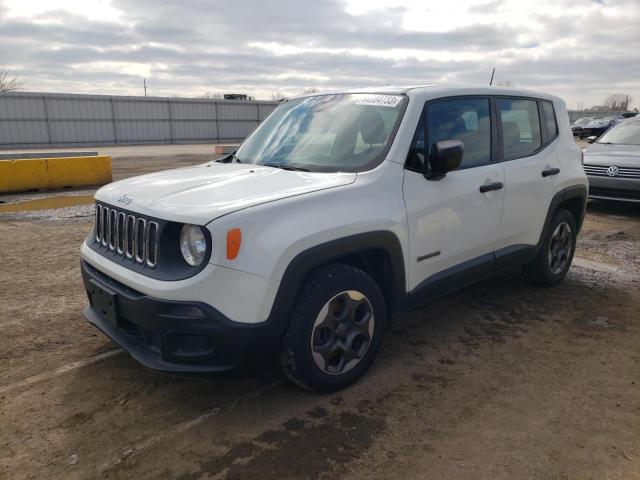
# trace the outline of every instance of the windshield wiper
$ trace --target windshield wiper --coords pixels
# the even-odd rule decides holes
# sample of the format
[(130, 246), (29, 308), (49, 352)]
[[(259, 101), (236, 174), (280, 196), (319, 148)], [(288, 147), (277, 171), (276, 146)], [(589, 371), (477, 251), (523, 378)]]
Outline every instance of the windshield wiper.
[(266, 163), (260, 165), (269, 167), (278, 168), (286, 170), (295, 171), (310, 172), (311, 170), (307, 168), (291, 165), (287, 164)]
[(243, 163), (237, 156), (236, 154), (237, 150), (234, 150), (234, 151), (216, 160), (214, 160), (215, 162), (224, 163)]

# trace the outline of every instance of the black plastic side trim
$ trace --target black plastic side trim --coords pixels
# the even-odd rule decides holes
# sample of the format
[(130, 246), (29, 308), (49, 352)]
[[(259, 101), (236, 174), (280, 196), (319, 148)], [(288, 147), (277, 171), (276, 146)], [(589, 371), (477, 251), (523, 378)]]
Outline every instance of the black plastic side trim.
[(514, 269), (525, 265), (535, 258), (537, 251), (537, 246), (529, 245), (515, 245), (495, 251), (495, 255), (494, 274), (496, 274)]
[(494, 258), (494, 253), (489, 253), (450, 268), (435, 274), (421, 282), (414, 290), (409, 293), (408, 304), (409, 307), (414, 307), (445, 295), (451, 292), (465, 287), (490, 276), (493, 272)]

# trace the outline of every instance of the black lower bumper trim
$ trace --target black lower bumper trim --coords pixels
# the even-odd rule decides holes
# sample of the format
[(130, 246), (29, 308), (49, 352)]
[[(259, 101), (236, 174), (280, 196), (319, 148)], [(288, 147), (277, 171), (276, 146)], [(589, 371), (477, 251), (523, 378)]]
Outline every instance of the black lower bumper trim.
[(179, 302), (156, 299), (133, 290), (114, 280), (83, 261), (81, 266), (83, 279), (90, 304), (83, 312), (87, 320), (103, 332), (138, 361), (150, 369), (176, 374), (188, 375), (239, 371), (276, 352), (279, 342), (279, 329), (274, 327), (273, 322), (264, 322), (257, 324), (246, 324), (232, 321), (211, 306), (200, 302)]
[(608, 199), (635, 202), (640, 202), (640, 190), (620, 189), (590, 186), (589, 192), (589, 196), (593, 198)]

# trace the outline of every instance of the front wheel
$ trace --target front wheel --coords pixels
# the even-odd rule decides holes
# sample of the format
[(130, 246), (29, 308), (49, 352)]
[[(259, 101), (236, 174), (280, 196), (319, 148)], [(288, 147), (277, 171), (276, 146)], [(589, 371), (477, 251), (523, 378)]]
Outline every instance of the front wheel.
[(554, 286), (564, 279), (570, 267), (575, 250), (577, 231), (575, 220), (572, 214), (566, 210), (559, 210), (554, 214), (538, 254), (523, 270), (526, 279), (536, 284), (546, 286)]
[(293, 381), (303, 387), (318, 392), (329, 392), (344, 388), (359, 378), (373, 362), (379, 350), (386, 325), (386, 309), (384, 297), (377, 283), (364, 271), (342, 264), (329, 264), (314, 271), (306, 278), (295, 300), (283, 341), (280, 362), (284, 372)]

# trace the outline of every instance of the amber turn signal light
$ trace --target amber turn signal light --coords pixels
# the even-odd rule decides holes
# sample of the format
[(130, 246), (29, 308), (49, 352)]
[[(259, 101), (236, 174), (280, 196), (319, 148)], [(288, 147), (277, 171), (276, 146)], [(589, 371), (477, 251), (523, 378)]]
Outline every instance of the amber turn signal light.
[(239, 252), (241, 244), (241, 229), (236, 228), (228, 230), (227, 235), (227, 259), (232, 260), (236, 258)]

